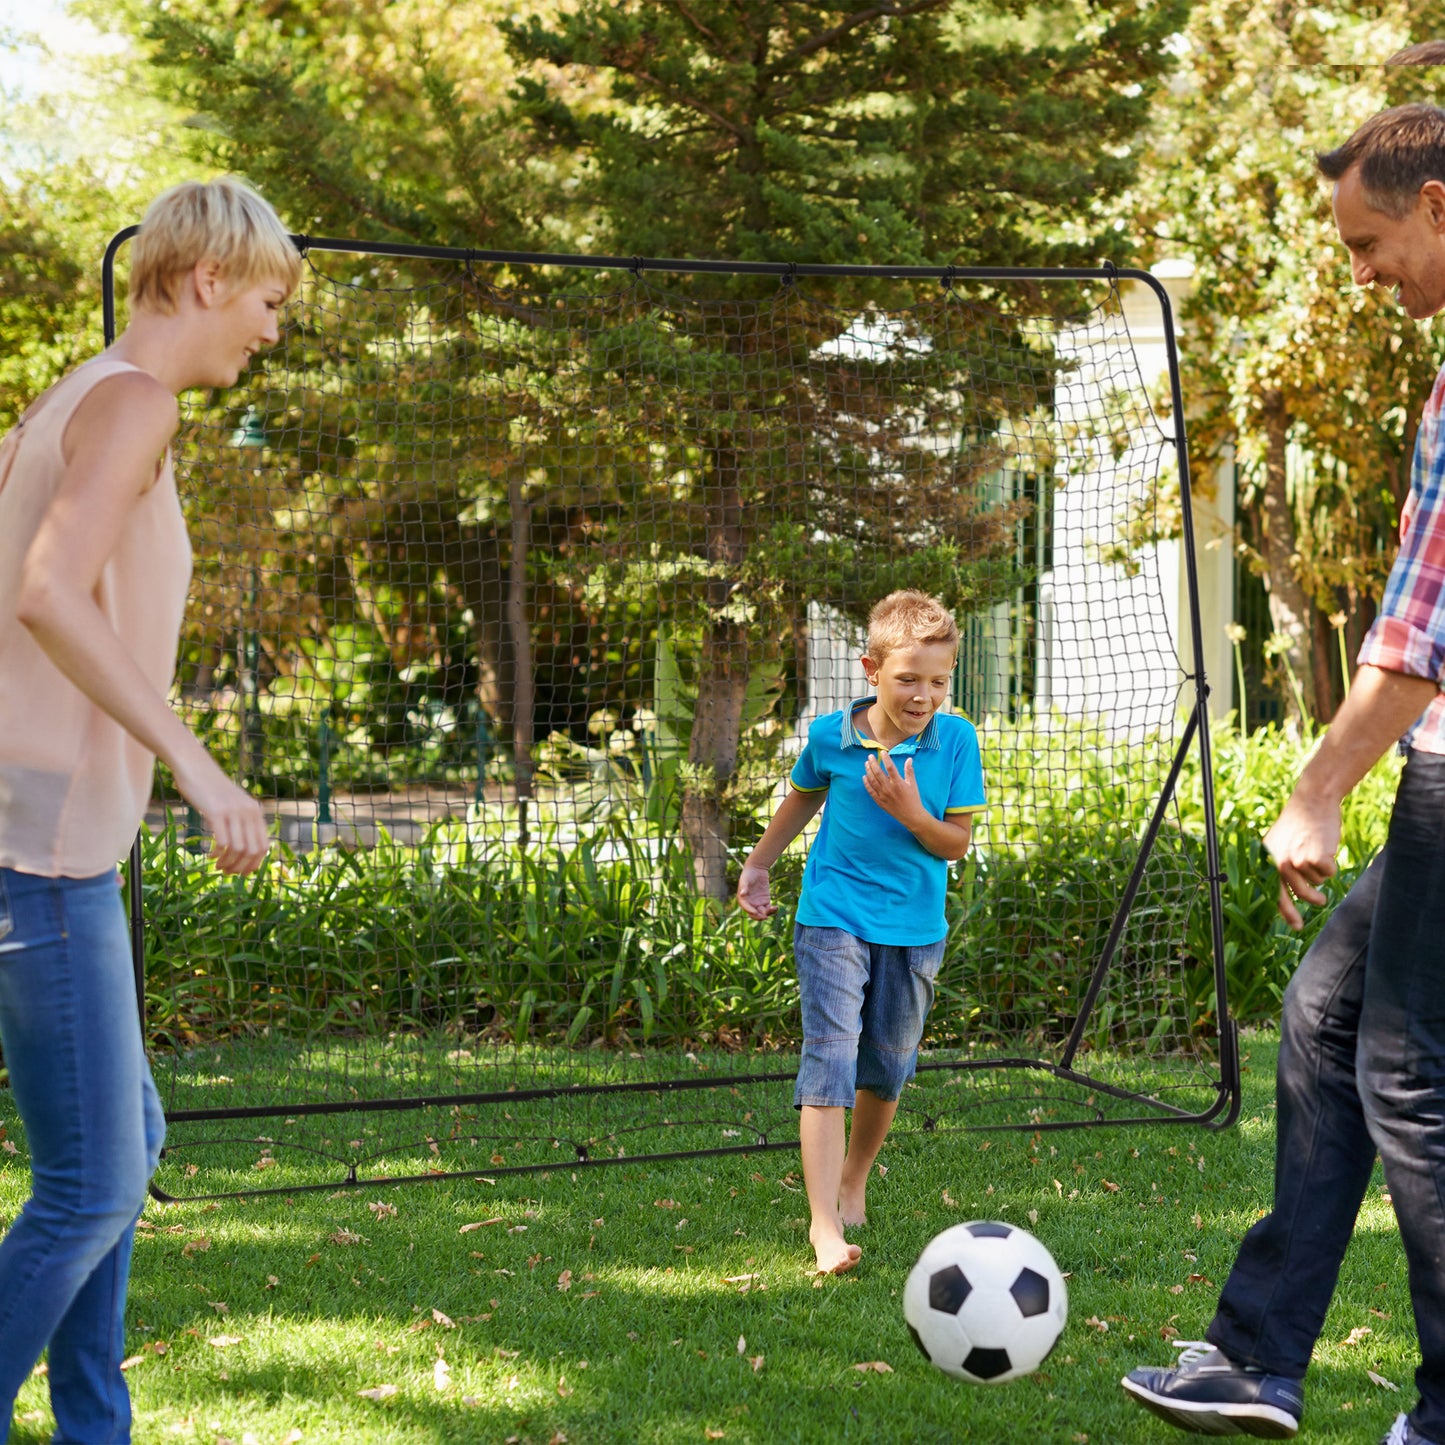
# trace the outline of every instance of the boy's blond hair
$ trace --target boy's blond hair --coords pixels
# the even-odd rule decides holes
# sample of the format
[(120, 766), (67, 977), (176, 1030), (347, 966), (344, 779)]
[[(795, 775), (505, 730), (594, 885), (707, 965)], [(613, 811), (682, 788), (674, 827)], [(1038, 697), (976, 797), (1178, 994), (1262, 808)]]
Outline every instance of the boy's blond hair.
[(269, 203), (244, 183), (227, 176), (207, 183), (185, 182), (164, 191), (148, 207), (133, 245), (128, 295), (133, 308), (145, 307), (170, 315), (176, 310), (181, 278), (202, 260), (215, 261), (229, 284), (242, 288), (273, 278), (284, 284), (289, 295), (300, 278), (302, 260), (288, 233)]
[(949, 645), (956, 654), (959, 643), (959, 629), (950, 611), (936, 598), (917, 590), (900, 590), (889, 594), (873, 606), (869, 618), (867, 644), (868, 656), (880, 665), (890, 653), (911, 645), (940, 643)]

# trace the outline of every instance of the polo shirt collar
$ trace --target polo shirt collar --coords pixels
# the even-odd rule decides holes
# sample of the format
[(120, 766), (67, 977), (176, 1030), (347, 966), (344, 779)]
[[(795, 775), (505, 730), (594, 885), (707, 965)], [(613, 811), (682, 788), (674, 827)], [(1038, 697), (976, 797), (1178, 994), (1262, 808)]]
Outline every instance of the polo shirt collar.
[[(840, 745), (843, 749), (866, 746), (872, 739), (864, 739), (858, 732), (853, 718), (860, 707), (869, 706), (877, 700), (875, 695), (869, 695), (855, 700), (849, 704), (844, 714)], [(915, 750), (938, 750), (940, 746), (937, 723), (938, 716), (936, 712), (930, 719), (923, 732), (913, 739), (908, 740)]]

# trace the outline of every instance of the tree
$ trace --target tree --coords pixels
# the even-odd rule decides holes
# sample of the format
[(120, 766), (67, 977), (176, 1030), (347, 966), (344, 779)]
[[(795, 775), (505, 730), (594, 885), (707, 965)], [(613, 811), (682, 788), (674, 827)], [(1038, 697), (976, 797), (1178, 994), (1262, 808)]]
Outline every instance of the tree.
[[(254, 179), (300, 230), (478, 246), (725, 255), (732, 259), (1057, 264), (1128, 258), (1123, 231), (1106, 218), (1102, 202), (1134, 174), (1132, 142), (1170, 60), (1162, 42), (1182, 21), (1187, 0), (1018, 7), (925, 0), (909, 3), (599, 4), (543, 8), (502, 23), (501, 0), (228, 3), (88, 0), (137, 41), (137, 77), (182, 108), (189, 154)], [(653, 306), (556, 361), (519, 367), (511, 395), (521, 432), (491, 435), (428, 482), (432, 532), (414, 537), (417, 556), (438, 559), (461, 536), (476, 567), (476, 647), (515, 740), (519, 777), (527, 762), (533, 574), (595, 530), (599, 506), (657, 494), (656, 455), (683, 463), (694, 484), (668, 521), (675, 619), (696, 639), (699, 684), (684, 821), (704, 894), (722, 897), (741, 703), (755, 650), (792, 636), (806, 587), (832, 583), (851, 609), (900, 574), (900, 557), (963, 605), (988, 597), (986, 570), (1016, 515), (986, 499), (978, 484), (1005, 460), (997, 436), (1005, 373), (1043, 404), (1052, 366), (1002, 325), (992, 371), (973, 337), (948, 341), (925, 369), (908, 358), (933, 318), (906, 322), (871, 359), (830, 350), (869, 302), (917, 301), (909, 289), (883, 283), (842, 296), (812, 282), (794, 310), (757, 305), (772, 282), (719, 287), (709, 280), (715, 311), (680, 328)], [(549, 277), (539, 278), (542, 307), (479, 285), (449, 347), (453, 357), (499, 349), (472, 334), (485, 316), (521, 329), (501, 349), (546, 351)], [(613, 417), (559, 412), (568, 377), (620, 376), (633, 399)], [(348, 548), (364, 547), (367, 520), (406, 512), (419, 495), (411, 481), (347, 498)], [(357, 453), (393, 455), (397, 428), (341, 418), (326, 431), (343, 471)], [(644, 369), (649, 347), (686, 365), (664, 403)], [(565, 459), (578, 445), (569, 428), (591, 435), (598, 486), (579, 486)], [(949, 436), (963, 395), (977, 411), (977, 434)], [(790, 408), (787, 426), (770, 411), (781, 394)], [(931, 457), (907, 442), (934, 433)], [(848, 541), (861, 522), (877, 546)]]
[[(516, 87), (521, 112), (534, 120), (540, 153), (571, 152), (587, 157), (576, 205), (594, 214), (601, 244), (629, 254), (725, 256), (734, 260), (1063, 265), (1122, 257), (1121, 237), (1103, 222), (1101, 200), (1133, 174), (1129, 141), (1145, 120), (1150, 96), (1170, 64), (1162, 42), (1183, 19), (1184, 5), (1103, 4), (1087, 11), (1049, 10), (1054, 39), (1025, 43), (1006, 8), (923, 0), (907, 3), (629, 4), (585, 0), (574, 10), (503, 27), (523, 71)], [(944, 476), (899, 478), (910, 386), (887, 396), (879, 383), (886, 366), (896, 378), (909, 328), (876, 360), (829, 348), (854, 320), (845, 308), (795, 324), (744, 306), (698, 329), (708, 362), (707, 388), (690, 392), (684, 429), (699, 453), (689, 496), (694, 528), (674, 534), (668, 574), (686, 578), (688, 557), (707, 563), (690, 599), (701, 619), (701, 655), (683, 820), (702, 894), (726, 895), (727, 796), (735, 768), (752, 633), (780, 629), (786, 617), (765, 617), (764, 598), (799, 605), (794, 582), (819, 575), (803, 523), (817, 510), (830, 518), (822, 533), (840, 547), (861, 515), (916, 516), (925, 549), (955, 546), (943, 590), (962, 606), (987, 600), (978, 569), (999, 551), (1009, 518), (981, 507), (976, 485), (988, 469), (990, 434), (940, 453)], [(898, 570), (906, 526), (896, 521), (869, 551), (855, 551), (848, 600), (854, 610)], [(986, 412), (1000, 404), (997, 382), (964, 353), (931, 364)], [(597, 73), (608, 76), (612, 107), (579, 105), (565, 91)], [(795, 434), (768, 423), (769, 404), (779, 396), (801, 421)], [(708, 294), (757, 297), (756, 283), (707, 279)], [(864, 463), (860, 420), (894, 438)], [(803, 433), (826, 440), (809, 490)], [(916, 299), (898, 286), (875, 285), (877, 300)], [(823, 302), (843, 293), (809, 280), (807, 298)], [(789, 358), (791, 381), (767, 357)]]
[[(1353, 4), (1325, 13), (1302, 2), (1256, 7), (1239, 0), (1201, 0), (1190, 18), (1178, 82), (1160, 103), (1143, 180), (1125, 204), (1153, 226), (1155, 252), (1184, 253), (1195, 261), (1195, 288), (1185, 308), (1181, 361), (1188, 379), (1191, 448), (1197, 457), (1217, 458), (1226, 442), (1234, 445), (1240, 483), (1241, 557), (1265, 577), (1288, 711), (1328, 721), (1339, 698), (1331, 626), (1346, 623), (1356, 642), (1367, 627), (1390, 565), (1419, 412), (1445, 347), (1402, 315), (1388, 297), (1355, 288), (1331, 218), (1329, 188), (1318, 176), (1313, 156), (1342, 142), (1369, 114), (1408, 97), (1429, 98), (1428, 72), (1388, 71), (1379, 63), (1398, 46), (1439, 32), (1441, 6)], [(1208, 486), (1211, 468), (1195, 464), (1196, 485)]]

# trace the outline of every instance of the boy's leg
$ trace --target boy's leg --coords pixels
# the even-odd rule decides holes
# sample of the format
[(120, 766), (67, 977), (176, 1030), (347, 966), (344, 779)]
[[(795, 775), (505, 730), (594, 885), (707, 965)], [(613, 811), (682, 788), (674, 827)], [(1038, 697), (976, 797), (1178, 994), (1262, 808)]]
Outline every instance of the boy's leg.
[(841, 1181), (840, 1212), (844, 1224), (866, 1223), (866, 1189), (870, 1170), (896, 1114), (902, 1091), (916, 1070), (919, 1043), (934, 994), (934, 981), (942, 960), (946, 940), (919, 946), (870, 944), (870, 982), (862, 1008), (853, 1126)]
[(866, 1224), (866, 1187), (869, 1173), (885, 1139), (898, 1107), (898, 1099), (883, 1100), (869, 1089), (860, 1088), (856, 1092), (846, 1157), (843, 1163), (838, 1199), (838, 1212), (844, 1227)]
[(868, 945), (845, 930), (796, 924), (794, 942), (804, 1037), (794, 1102), (800, 1110), (800, 1136), (804, 1174), (812, 1215), (810, 1234), (820, 1271), (841, 1272), (856, 1263), (862, 1251), (844, 1241), (838, 1213), (838, 1195), (845, 1153), (844, 1110), (854, 1102), (861, 1017), (868, 980)]
[(818, 1272), (841, 1273), (853, 1267), (861, 1256), (861, 1250), (844, 1239), (838, 1212), (839, 1187), (845, 1152), (843, 1108), (803, 1105), (800, 1114), (800, 1138), (804, 1177), (811, 1213), (810, 1240), (815, 1251)]

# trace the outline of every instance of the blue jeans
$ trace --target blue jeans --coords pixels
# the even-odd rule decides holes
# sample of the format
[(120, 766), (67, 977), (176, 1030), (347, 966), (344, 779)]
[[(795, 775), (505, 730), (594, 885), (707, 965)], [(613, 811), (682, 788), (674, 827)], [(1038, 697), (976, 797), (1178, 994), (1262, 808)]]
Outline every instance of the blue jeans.
[(89, 879), (45, 878), (0, 868), (0, 1040), (30, 1153), (33, 1193), (0, 1245), (0, 1439), (7, 1433), (18, 1390), (48, 1345), (50, 1393), (57, 1426), (53, 1441), (100, 1445), (130, 1441), (131, 1404), (123, 1377), (125, 1300), (134, 1229), (164, 1137), (164, 1117), (143, 1050), (127, 924), (114, 871)]
[(1411, 1416), (1415, 1428), (1431, 1440), (1445, 1442), (1445, 1044), (1445, 756), (1411, 752), (1402, 775), (1385, 849), (1335, 909), (1291, 981), (1283, 1003), (1277, 1089), (1277, 1138), (1274, 1209), (1247, 1232), (1206, 1337), (1234, 1360), (1303, 1379), (1379, 1152), (1403, 1240), (1422, 1361), (1415, 1378), (1421, 1397)]
[(843, 929), (796, 924), (794, 939), (795, 959), (799, 980), (804, 1041), (795, 1091), (795, 1106), (853, 1107), (856, 1089), (866, 1089), (884, 1101), (896, 1101), (915, 1070), (920, 1042), (946, 940), (921, 946), (885, 945), (868, 942)]

